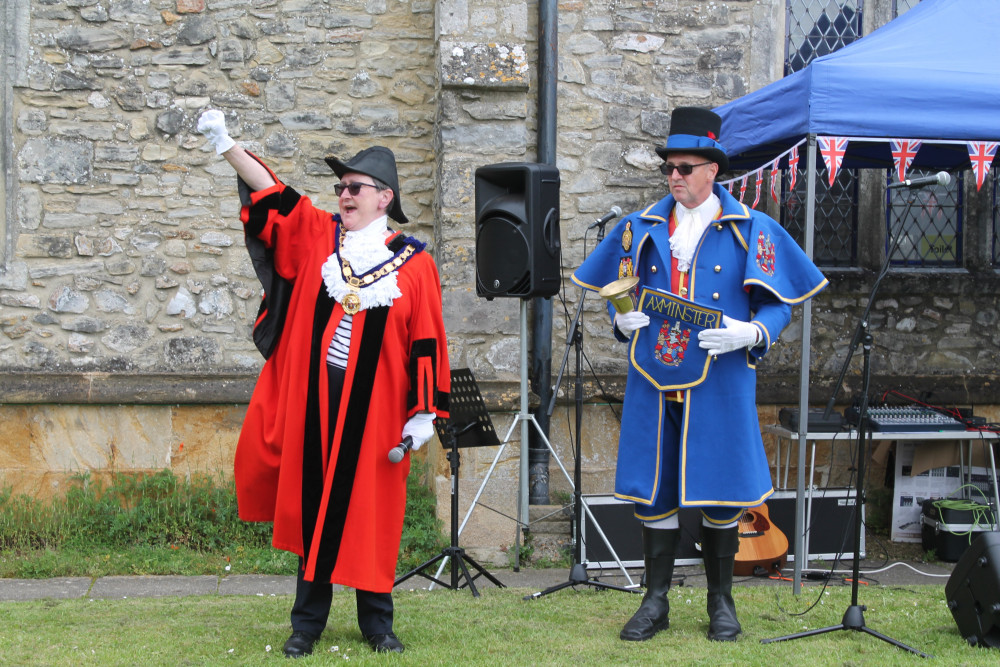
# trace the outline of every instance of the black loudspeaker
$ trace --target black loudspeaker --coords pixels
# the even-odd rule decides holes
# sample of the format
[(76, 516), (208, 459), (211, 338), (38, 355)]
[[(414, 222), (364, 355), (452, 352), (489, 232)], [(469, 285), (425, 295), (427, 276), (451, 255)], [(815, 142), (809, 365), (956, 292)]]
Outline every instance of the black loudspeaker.
[(554, 166), (536, 163), (504, 163), (478, 167), (475, 176), (476, 229), (476, 295), (490, 299), (497, 297), (547, 297), (556, 294), (560, 288), (559, 173)]
[(986, 532), (977, 537), (958, 560), (945, 587), (947, 603), (962, 636), (971, 645), (978, 645), (1000, 649), (1000, 532)]

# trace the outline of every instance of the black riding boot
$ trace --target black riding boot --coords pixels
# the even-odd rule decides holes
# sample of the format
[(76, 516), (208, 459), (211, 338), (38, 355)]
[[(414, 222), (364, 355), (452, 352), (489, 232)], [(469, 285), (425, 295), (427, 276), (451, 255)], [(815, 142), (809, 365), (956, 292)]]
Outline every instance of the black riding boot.
[(707, 609), (710, 621), (708, 639), (716, 641), (735, 641), (742, 630), (736, 614), (735, 604), (732, 595), (732, 585), (735, 556), (739, 549), (738, 527), (722, 529), (707, 528), (702, 525), (702, 549), (707, 581)]
[(669, 627), (669, 610), (668, 593), (673, 574), (675, 556), (680, 534), (680, 529), (659, 529), (649, 528), (644, 525), (642, 530), (644, 554), (646, 591), (639, 609), (625, 625), (620, 634), (621, 639), (627, 641), (642, 641), (650, 639), (659, 631)]

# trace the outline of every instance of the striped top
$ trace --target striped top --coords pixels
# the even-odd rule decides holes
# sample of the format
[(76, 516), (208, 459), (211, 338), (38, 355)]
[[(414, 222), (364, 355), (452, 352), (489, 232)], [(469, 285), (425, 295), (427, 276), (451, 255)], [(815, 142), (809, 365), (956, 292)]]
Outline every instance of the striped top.
[(348, 358), (353, 316), (349, 314), (344, 314), (334, 334), (327, 352), (327, 364), (346, 370)]

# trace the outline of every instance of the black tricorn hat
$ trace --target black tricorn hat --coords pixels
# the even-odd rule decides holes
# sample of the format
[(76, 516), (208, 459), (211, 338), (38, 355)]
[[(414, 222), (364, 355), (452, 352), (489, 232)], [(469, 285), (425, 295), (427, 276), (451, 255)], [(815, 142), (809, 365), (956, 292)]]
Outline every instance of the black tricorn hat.
[(725, 151), (719, 141), (721, 125), (721, 117), (709, 109), (694, 107), (678, 107), (673, 110), (668, 138), (664, 146), (656, 148), (656, 153), (665, 160), (670, 153), (676, 152), (701, 155), (718, 164), (720, 173), (728, 171), (729, 161)]
[(383, 146), (374, 146), (363, 150), (345, 163), (334, 157), (324, 158), (327, 163), (340, 179), (347, 173), (358, 173), (367, 175), (389, 186), (393, 193), (393, 200), (387, 215), (400, 223), (407, 223), (408, 219), (403, 213), (401, 208), (398, 177), (394, 155), (391, 150)]

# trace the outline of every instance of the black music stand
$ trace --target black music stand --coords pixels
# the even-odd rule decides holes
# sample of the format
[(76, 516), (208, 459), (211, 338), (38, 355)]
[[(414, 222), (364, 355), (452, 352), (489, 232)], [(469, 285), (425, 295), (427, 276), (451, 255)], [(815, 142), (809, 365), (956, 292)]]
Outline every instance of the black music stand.
[[(448, 449), (447, 457), (451, 471), (451, 517), (450, 546), (445, 548), (438, 555), (398, 578), (393, 585), (397, 585), (415, 575), (420, 575), (443, 587), (453, 590), (468, 586), (474, 597), (480, 597), (473, 580), (483, 575), (499, 588), (506, 587), (502, 583), (469, 556), (458, 546), (459, 530), (458, 524), (459, 504), (458, 492), (460, 459), (458, 448), (465, 447), (496, 446), (500, 444), (473, 375), (469, 369), (452, 369), (451, 374), (450, 419), (435, 419), (435, 426), (443, 447)], [(451, 558), (451, 571), (450, 584), (424, 571), (430, 566)], [(477, 571), (477, 575), (471, 577), (467, 564)], [(459, 572), (465, 583), (459, 583)]]

